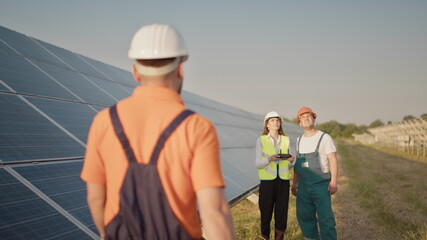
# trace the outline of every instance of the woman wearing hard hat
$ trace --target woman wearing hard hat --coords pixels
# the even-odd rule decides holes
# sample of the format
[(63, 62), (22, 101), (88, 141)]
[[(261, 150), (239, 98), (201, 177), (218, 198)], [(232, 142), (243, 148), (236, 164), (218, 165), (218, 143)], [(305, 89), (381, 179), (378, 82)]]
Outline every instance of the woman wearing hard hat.
[(289, 184), (290, 174), (290, 169), (295, 158), (289, 155), (289, 137), (285, 135), (282, 126), (282, 117), (276, 112), (273, 111), (266, 114), (264, 121), (264, 129), (262, 135), (257, 139), (256, 146), (256, 164), (260, 181), (259, 194), (259, 205), (261, 217), (261, 233), (263, 239), (270, 239), (270, 224), (274, 209), (275, 223), (275, 239), (283, 239), (287, 224), (288, 207), (290, 183)]

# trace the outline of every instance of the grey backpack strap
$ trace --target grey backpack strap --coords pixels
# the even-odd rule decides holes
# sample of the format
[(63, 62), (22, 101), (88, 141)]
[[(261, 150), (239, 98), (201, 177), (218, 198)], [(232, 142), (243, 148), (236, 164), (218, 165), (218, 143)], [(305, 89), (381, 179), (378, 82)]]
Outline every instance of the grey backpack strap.
[(326, 133), (323, 133), (320, 138), (317, 145), (316, 150), (315, 151), (317, 155), (319, 150), (319, 149), (321, 141), (322, 141), (323, 137)]
[(194, 113), (193, 111), (187, 109), (180, 113), (171, 123), (163, 132), (160, 136), (154, 149), (151, 156), (149, 164), (153, 164), (156, 165), (159, 154), (162, 149), (165, 142), (168, 138), (174, 131), (186, 118)]
[(136, 158), (134, 153), (129, 143), (129, 141), (125, 133), (117, 112), (117, 105), (113, 105), (115, 106), (110, 107), (110, 117), (112, 121), (115, 132), (121, 143), (123, 149), (126, 155), (129, 162), (136, 162)]
[(296, 149), (296, 153), (299, 154), (299, 152), (300, 142), (303, 136), (304, 135), (300, 136), (297, 140)]
[[(149, 164), (153, 164), (156, 165), (159, 154), (164, 144), (167, 139), (181, 123), (184, 120), (189, 116), (195, 112), (187, 109), (180, 113), (162, 133), (159, 138), (151, 156)], [(110, 115), (116, 134), (120, 141), (123, 149), (126, 155), (129, 162), (137, 162), (134, 152), (129, 143), (129, 141), (125, 133), (117, 112), (117, 107), (115, 105), (110, 108)]]

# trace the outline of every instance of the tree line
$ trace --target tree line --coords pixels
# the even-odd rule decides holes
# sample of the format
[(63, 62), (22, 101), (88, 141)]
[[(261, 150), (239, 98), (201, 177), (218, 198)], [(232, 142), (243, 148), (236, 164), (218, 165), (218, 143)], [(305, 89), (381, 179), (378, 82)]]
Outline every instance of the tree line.
[[(337, 121), (333, 120), (328, 122), (316, 124), (316, 128), (322, 131), (326, 132), (334, 138), (340, 137), (347, 138), (351, 138), (353, 133), (358, 134), (368, 133), (367, 129), (370, 128), (378, 127), (386, 125), (386, 124), (379, 119), (378, 119), (367, 125), (357, 125), (353, 123), (349, 123), (343, 124)], [(402, 121), (411, 120), (417, 118), (412, 115), (407, 115), (402, 118)], [(423, 113), (420, 117), (427, 120), (427, 113)], [(387, 125), (393, 122), (389, 121), (388, 120)], [(296, 123), (295, 118), (292, 122)]]

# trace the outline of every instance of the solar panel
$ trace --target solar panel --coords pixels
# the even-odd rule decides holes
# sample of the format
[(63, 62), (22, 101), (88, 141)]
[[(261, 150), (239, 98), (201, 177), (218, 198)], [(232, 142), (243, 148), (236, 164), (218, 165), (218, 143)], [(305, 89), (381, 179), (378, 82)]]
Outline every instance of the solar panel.
[(42, 199), (8, 172), (14, 170), (8, 169), (0, 169), (0, 239), (72, 239), (91, 239), (90, 236), (79, 228)]
[[(97, 238), (97, 231), (91, 219), (86, 202), (85, 184), (79, 178), (89, 127), (93, 118), (97, 112), (132, 94), (133, 90), (137, 85), (129, 72), (5, 28), (0, 26), (0, 239), (90, 239)], [(231, 204), (258, 187), (259, 182), (254, 164), (255, 143), (262, 130), (262, 116), (255, 114), (184, 91), (182, 96), (187, 107), (208, 118), (216, 127), (220, 141), (222, 166), (226, 185), (225, 194)], [(295, 124), (285, 123), (285, 131), (293, 139), (302, 133)]]
[[(118, 99), (114, 97), (103, 89), (99, 83), (98, 84), (89, 77), (82, 74), (76, 74), (76, 72), (50, 65), (43, 64), (39, 64), (40, 68), (41, 68), (48, 74), (61, 83), (64, 87), (80, 97), (82, 101), (94, 104), (114, 104)], [(130, 94), (128, 93), (124, 95), (126, 97)]]
[(82, 166), (82, 161), (70, 162), (53, 164), (39, 165), (34, 165), (23, 167), (14, 167), (13, 169), (61, 207), (94, 232), (96, 232), (96, 229), (92, 221), (86, 201), (85, 183), (81, 181), (79, 177)]
[(86, 143), (87, 134), (92, 120), (96, 113), (95, 110), (91, 109), (89, 105), (70, 102), (64, 101), (53, 100), (40, 98), (33, 98), (27, 98), (29, 102), (39, 109), (51, 119), (57, 123), (71, 134), (79, 139), (83, 144)]
[(109, 95), (113, 97), (115, 99), (120, 100), (127, 97), (131, 95), (132, 89), (130, 89), (121, 85), (119, 85), (107, 79), (102, 79), (91, 77), (86, 77), (90, 80), (96, 84), (102, 87), (103, 90), (109, 93)]
[(38, 112), (23, 101), (23, 97), (12, 94), (0, 93), (0, 161), (6, 162), (15, 161), (24, 161), (41, 159), (66, 158), (80, 156), (84, 154), (84, 147), (54, 125), (47, 119)]
[(13, 50), (14, 54), (18, 54), (34, 61), (42, 61), (48, 64), (53, 64), (65, 67), (63, 63), (54, 58), (50, 53), (42, 48), (34, 41), (29, 37), (23, 34), (15, 32), (3, 27), (0, 27), (0, 34), (2, 42), (8, 46), (9, 48)]
[(36, 64), (30, 61), (21, 55), (16, 55), (9, 52), (0, 52), (0, 63), (1, 67), (0, 76), (0, 80), (4, 83), (1, 85), (6, 86), (13, 91), (26, 94), (30, 94), (53, 97), (78, 101), (79, 99), (64, 88), (56, 81), (52, 79), (47, 75), (38, 69)]
[[(102, 63), (93, 59), (88, 58), (84, 56), (81, 56), (81, 59), (91, 66), (99, 72), (101, 73), (101, 75), (108, 79), (112, 80), (114, 82), (128, 86), (134, 87), (138, 84), (133, 80), (132, 76), (129, 72), (125, 74), (117, 68), (108, 65), (104, 63)], [(121, 72), (122, 74), (119, 73)]]
[(101, 78), (103, 76), (100, 72), (93, 68), (82, 60), (80, 56), (77, 54), (69, 51), (50, 44), (36, 39), (34, 39), (34, 41), (47, 51), (49, 52), (60, 61), (62, 61), (66, 60), (66, 63), (63, 65), (67, 65), (67, 69), (72, 69), (78, 73), (80, 73), (87, 76), (92, 76)]

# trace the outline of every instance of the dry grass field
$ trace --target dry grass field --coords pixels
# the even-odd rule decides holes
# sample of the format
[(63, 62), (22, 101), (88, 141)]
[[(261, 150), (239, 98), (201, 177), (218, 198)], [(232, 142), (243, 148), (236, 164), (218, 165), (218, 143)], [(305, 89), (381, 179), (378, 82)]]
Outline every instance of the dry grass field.
[[(333, 207), (335, 212), (339, 239), (352, 240), (427, 240), (427, 159), (421, 159), (381, 149), (375, 149), (357, 144), (353, 141), (341, 140), (337, 142), (340, 165), (339, 190), (337, 194), (333, 196)], [(258, 206), (248, 201), (244, 200), (232, 208), (234, 222), (238, 239), (259, 239), (259, 213)], [(295, 197), (290, 198), (288, 228), (284, 239), (303, 239), (295, 217)]]

